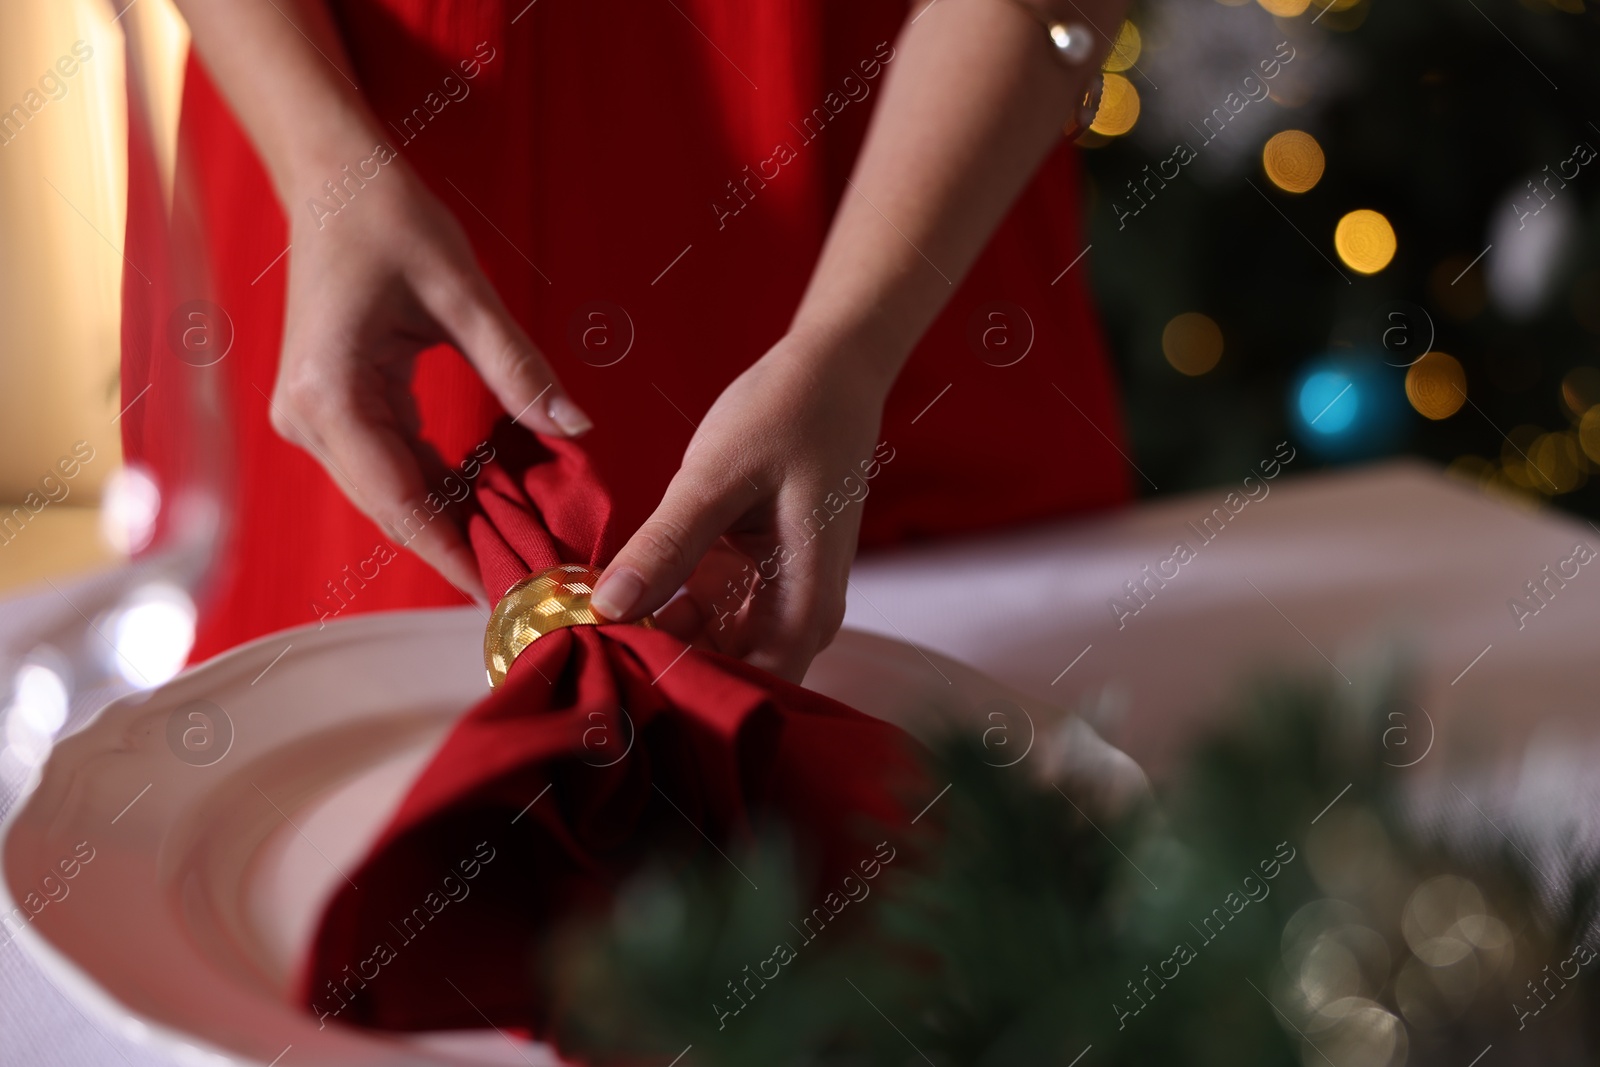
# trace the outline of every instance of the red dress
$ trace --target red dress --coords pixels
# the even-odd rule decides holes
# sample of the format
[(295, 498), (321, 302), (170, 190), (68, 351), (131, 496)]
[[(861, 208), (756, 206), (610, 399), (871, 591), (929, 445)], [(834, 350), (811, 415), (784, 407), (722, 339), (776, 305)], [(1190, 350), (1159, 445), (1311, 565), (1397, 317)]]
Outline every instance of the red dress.
[[(502, 297), (597, 424), (582, 441), (616, 497), (619, 528), (634, 529), (658, 503), (697, 421), (725, 386), (782, 335), (802, 293), (893, 60), (906, 4), (876, 0), (336, 0), (332, 5), (364, 92), (399, 150), (461, 221)], [(887, 401), (881, 436), (894, 450), (865, 503), (862, 548), (1025, 522), (1118, 503), (1129, 494), (1116, 392), (1086, 288), (1087, 262), (1061, 273), (1083, 250), (1080, 177), (1070, 145), (1052, 152), (906, 366)], [(308, 456), (274, 436), (267, 416), (282, 334), (288, 230), (262, 166), (196, 57), (184, 88), (176, 204), (193, 206), (211, 295), (233, 322), (233, 347), (216, 367), (232, 436), (230, 526), (203, 602), (196, 658), (275, 629), (360, 611), (461, 603), (463, 598), (408, 552), (382, 563), (378, 577), (351, 585), (349, 573), (371, 574), (385, 540)], [(500, 411), (462, 358), (443, 348), (422, 358), (417, 381), (426, 431), (451, 463), (471, 455)], [(123, 404), (154, 383), (195, 370), (172, 357), (168, 318), (184, 287), (125, 277)], [(184, 477), (208, 443), (175, 444), (188, 413), (183, 388), (152, 388), (122, 419), (127, 456), (147, 464), (164, 486)], [(157, 182), (136, 124), (131, 122), (128, 258), (153, 273), (164, 257), (162, 227), (136, 209)]]

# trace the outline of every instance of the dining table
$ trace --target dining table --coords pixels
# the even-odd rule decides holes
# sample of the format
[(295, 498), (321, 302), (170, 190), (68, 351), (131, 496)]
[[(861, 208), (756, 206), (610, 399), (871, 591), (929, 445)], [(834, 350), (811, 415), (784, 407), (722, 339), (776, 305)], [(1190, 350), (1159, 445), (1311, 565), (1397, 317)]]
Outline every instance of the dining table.
[[(1600, 781), (1582, 771), (1600, 727), (1600, 528), (1539, 501), (1494, 496), (1423, 461), (1405, 460), (1264, 478), (1255, 470), (1210, 489), (1156, 497), (1114, 512), (863, 555), (851, 571), (844, 627), (909, 645), (926, 668), (924, 693), (938, 693), (945, 657), (966, 664), (1066, 716), (1076, 715), (1141, 765), (1157, 786), (1182, 771), (1186, 749), (1228, 718), (1252, 683), (1289, 676), (1338, 695), (1403, 683), (1409, 712), (1385, 734), (1385, 761), (1455, 800), (1456, 818), (1485, 820), (1497, 829), (1549, 827), (1550, 851), (1531, 854), (1534, 864), (1554, 863), (1555, 850), (1600, 842)], [(178, 1062), (144, 1042), (136, 1015), (109, 1017), (59, 988), (18, 941), (0, 943), (0, 1067), (77, 1067), (100, 1064), (154, 1067)], [(37, 633), (73, 626), (73, 607), (120, 580), (113, 570), (23, 590), (0, 603), (0, 649), (27, 649)], [(84, 729), (113, 692), (95, 687), (73, 694), (62, 734)], [(0, 816), (18, 804), (28, 781), (15, 773), (0, 777)], [(275, 1067), (295, 1067), (292, 1050)]]

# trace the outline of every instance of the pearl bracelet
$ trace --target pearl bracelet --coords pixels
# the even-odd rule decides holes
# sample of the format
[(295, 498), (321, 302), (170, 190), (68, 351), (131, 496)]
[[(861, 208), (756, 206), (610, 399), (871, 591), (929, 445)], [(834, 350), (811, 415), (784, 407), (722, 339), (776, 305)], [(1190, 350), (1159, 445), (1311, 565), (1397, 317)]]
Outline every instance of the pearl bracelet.
[(1058, 60), (1069, 66), (1077, 66), (1086, 62), (1093, 50), (1093, 38), (1089, 28), (1081, 24), (1056, 20), (1041, 12), (1026, 0), (1013, 0), (1019, 7), (1044, 26)]

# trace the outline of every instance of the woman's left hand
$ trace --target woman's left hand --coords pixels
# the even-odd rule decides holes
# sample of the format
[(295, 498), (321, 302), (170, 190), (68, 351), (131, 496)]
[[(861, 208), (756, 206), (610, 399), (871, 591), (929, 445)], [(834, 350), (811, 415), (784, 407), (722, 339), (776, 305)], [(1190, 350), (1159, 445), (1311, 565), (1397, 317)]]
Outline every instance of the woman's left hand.
[(848, 572), (854, 556), (868, 483), (893, 452), (876, 441), (888, 380), (863, 360), (849, 361), (821, 344), (787, 336), (725, 389), (701, 422), (659, 507), (608, 565), (591, 601), (596, 611), (608, 619), (627, 622), (662, 609), (655, 622), (692, 644), (726, 653), (796, 682), (836, 633), (844, 616)]

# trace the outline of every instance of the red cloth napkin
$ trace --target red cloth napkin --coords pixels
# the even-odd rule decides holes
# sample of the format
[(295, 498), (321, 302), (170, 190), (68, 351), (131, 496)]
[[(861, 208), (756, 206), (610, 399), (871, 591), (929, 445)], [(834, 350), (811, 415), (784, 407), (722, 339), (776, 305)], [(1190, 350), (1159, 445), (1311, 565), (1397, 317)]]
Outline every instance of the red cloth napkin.
[[(300, 997), (324, 1020), (401, 1030), (476, 1028), (491, 1025), (559, 1039), (559, 990), (547, 988), (537, 960), (544, 939), (560, 921), (583, 909), (603, 908), (629, 872), (664, 848), (677, 858), (716, 847), (726, 852), (765, 821), (781, 821), (809, 857), (820, 887), (872, 855), (883, 824), (906, 825), (902, 798), (916, 775), (912, 744), (901, 730), (719, 653), (691, 649), (664, 631), (620, 624), (561, 629), (538, 640), (520, 655), (503, 683), (459, 721), (365, 858), (328, 905), (302, 974)], [(469, 531), (488, 590), (495, 598), (528, 573), (562, 563), (600, 564), (610, 556), (610, 502), (579, 448), (504, 424), (492, 440), (497, 456), (481, 475)]]

